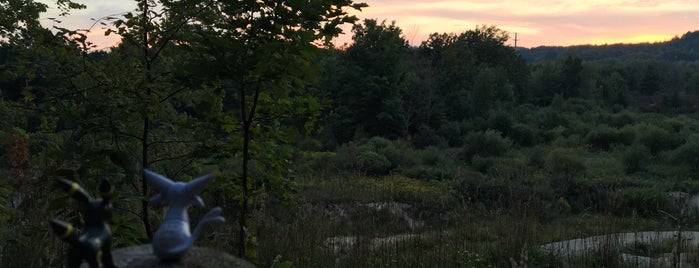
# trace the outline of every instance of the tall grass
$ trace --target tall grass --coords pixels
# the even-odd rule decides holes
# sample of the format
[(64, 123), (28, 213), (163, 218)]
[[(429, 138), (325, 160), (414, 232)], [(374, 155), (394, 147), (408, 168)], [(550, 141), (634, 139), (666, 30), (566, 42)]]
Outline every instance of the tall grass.
[[(622, 249), (609, 245), (581, 255), (563, 257), (542, 249), (540, 245), (555, 241), (613, 233), (673, 229), (673, 223), (664, 217), (616, 216), (606, 213), (561, 214), (553, 218), (540, 217), (540, 202), (508, 202), (508, 207), (492, 207), (459, 199), (450, 188), (450, 182), (427, 182), (393, 175), (388, 177), (339, 176), (320, 179), (308, 178), (299, 180), (299, 202), (291, 209), (287, 206), (271, 207), (266, 215), (262, 215), (256, 232), (260, 255), (257, 262), (261, 267), (272, 266), (280, 260), (289, 261), (295, 267), (550, 267), (633, 267), (619, 260), (619, 254)], [(410, 226), (403, 217), (385, 209), (377, 209), (367, 205), (377, 202), (396, 202), (406, 205), (404, 211), (408, 216), (425, 223), (418, 226)]]

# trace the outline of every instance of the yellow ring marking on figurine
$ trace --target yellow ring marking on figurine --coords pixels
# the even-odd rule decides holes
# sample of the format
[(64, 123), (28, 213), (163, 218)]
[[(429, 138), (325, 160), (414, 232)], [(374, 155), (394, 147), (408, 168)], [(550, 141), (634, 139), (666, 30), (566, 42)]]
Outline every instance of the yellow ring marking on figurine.
[(67, 227), (64, 233), (60, 236), (62, 238), (60, 239), (65, 239), (69, 236), (70, 236), (73, 231), (73, 227), (72, 224), (69, 224), (65, 227)]
[(80, 187), (76, 182), (73, 182), (71, 186), (71, 189), (69, 190), (69, 194), (72, 194), (76, 192)]

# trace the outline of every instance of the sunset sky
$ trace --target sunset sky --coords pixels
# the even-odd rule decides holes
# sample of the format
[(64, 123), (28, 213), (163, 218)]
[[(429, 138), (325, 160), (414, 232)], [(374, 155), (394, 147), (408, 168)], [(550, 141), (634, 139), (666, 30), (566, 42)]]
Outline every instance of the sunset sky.
[[(561, 46), (581, 44), (630, 43), (665, 41), (690, 31), (699, 30), (699, 1), (695, 0), (563, 0), (532, 0), (524, 1), (506, 0), (502, 1), (488, 0), (449, 0), (445, 1), (431, 0), (414, 1), (402, 0), (365, 0), (369, 7), (360, 12), (354, 13), (361, 19), (370, 18), (379, 20), (394, 21), (403, 30), (404, 38), (414, 45), (419, 45), (432, 32), (458, 33), (474, 28), (478, 25), (494, 25), (510, 33), (512, 38), (518, 32), (518, 46), (526, 47), (547, 46)], [(88, 5), (88, 9), (75, 12), (68, 18), (64, 18), (60, 26), (70, 28), (88, 28), (94, 22), (89, 19), (126, 12), (135, 9), (135, 2), (124, 0), (80, 0)], [(98, 24), (93, 29), (89, 40), (103, 47), (115, 43), (115, 39), (108, 39), (103, 36), (103, 31)], [(336, 41), (336, 44), (342, 44), (350, 40), (349, 34)], [(45, 20), (47, 26), (51, 26), (52, 22)], [(345, 32), (349, 33), (351, 28), (347, 26)], [(512, 39), (508, 44), (513, 45)], [(49, 14), (45, 17), (55, 16)]]

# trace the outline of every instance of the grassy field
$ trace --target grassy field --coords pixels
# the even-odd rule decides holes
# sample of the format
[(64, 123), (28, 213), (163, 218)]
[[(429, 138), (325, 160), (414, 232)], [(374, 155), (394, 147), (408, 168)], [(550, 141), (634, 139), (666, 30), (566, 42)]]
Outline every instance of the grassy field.
[[(280, 204), (268, 206), (264, 212), (256, 214), (257, 233), (255, 246), (258, 254), (254, 260), (261, 266), (283, 267), (290, 264), (294, 267), (563, 267), (635, 267), (620, 261), (619, 252), (635, 252), (633, 248), (602, 247), (584, 255), (563, 257), (541, 249), (540, 245), (556, 241), (622, 232), (673, 230), (676, 226), (672, 219), (662, 215), (643, 217), (637, 215), (617, 216), (612, 213), (588, 212), (572, 213), (561, 208), (555, 217), (543, 215), (551, 212), (541, 211), (540, 202), (512, 202), (507, 206), (493, 207), (476, 201), (456, 198), (449, 193), (453, 183), (449, 181), (426, 182), (395, 175), (382, 177), (334, 176), (324, 178), (305, 178), (298, 181), (298, 202), (293, 205)], [(654, 247), (653, 254), (670, 253), (672, 250), (667, 241)], [(699, 226), (689, 225), (683, 230), (696, 230)]]

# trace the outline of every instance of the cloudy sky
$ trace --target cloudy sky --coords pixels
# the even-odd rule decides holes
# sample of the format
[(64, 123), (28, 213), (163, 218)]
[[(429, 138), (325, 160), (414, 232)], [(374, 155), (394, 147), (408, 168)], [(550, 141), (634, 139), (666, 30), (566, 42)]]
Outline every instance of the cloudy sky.
[[(365, 0), (369, 7), (355, 14), (361, 18), (394, 21), (403, 31), (404, 37), (412, 44), (417, 45), (433, 32), (459, 33), (474, 28), (478, 25), (494, 25), (511, 33), (511, 37), (518, 33), (518, 46), (533, 47), (545, 45), (558, 46), (581, 44), (630, 43), (664, 41), (691, 31), (699, 30), (699, 1), (695, 0), (526, 0), (445, 0)], [(135, 2), (124, 0), (80, 0), (88, 5), (88, 9), (74, 13), (70, 18), (64, 19), (61, 27), (86, 28), (94, 23), (90, 19), (129, 11), (135, 9)], [(92, 41), (101, 46), (105, 46), (116, 41), (103, 38), (99, 24), (93, 28)], [(337, 45), (350, 41), (349, 35), (336, 41)]]

